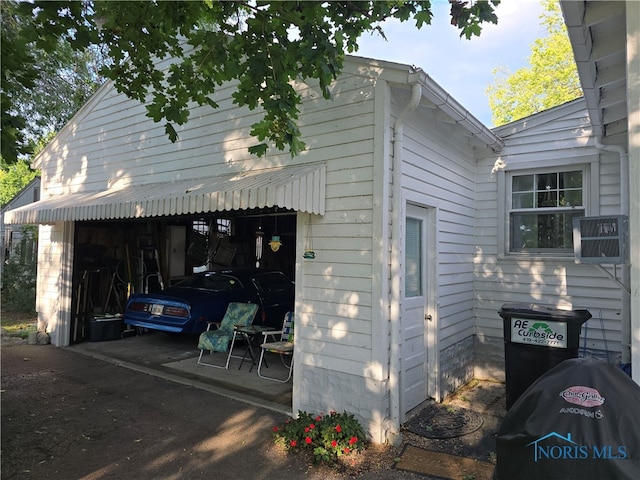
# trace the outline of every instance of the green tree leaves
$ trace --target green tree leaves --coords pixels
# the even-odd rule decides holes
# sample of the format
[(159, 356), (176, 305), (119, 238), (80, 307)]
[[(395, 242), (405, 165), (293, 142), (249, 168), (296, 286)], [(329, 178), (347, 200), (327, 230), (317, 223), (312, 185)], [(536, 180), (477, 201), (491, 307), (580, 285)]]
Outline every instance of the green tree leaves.
[(17, 193), (18, 193), (37, 176), (37, 172), (31, 170), (28, 163), (20, 161), (8, 166), (3, 164), (0, 170), (0, 206), (3, 206), (13, 199)]
[[(407, 21), (413, 18), (418, 29), (431, 22), (430, 1), (276, 1), (123, 1), (92, 1), (37, 1), (21, 4), (23, 18), (29, 18), (37, 46), (61, 38), (77, 50), (91, 45), (105, 46), (111, 61), (101, 69), (101, 74), (113, 80), (118, 91), (145, 104), (153, 121), (166, 121), (166, 131), (171, 141), (178, 139), (175, 126), (186, 123), (193, 105), (218, 106), (212, 99), (217, 87), (228, 81), (238, 81), (233, 101), (252, 110), (261, 109), (263, 117), (252, 126), (251, 133), (260, 143), (249, 148), (252, 153), (263, 156), (271, 146), (297, 156), (305, 147), (297, 124), (302, 100), (291, 84), (298, 78), (316, 80), (324, 98), (330, 98), (330, 86), (342, 69), (345, 52), (356, 52), (358, 38), (365, 32), (382, 32), (380, 23), (389, 18)], [(483, 22), (497, 23), (494, 9), (500, 0), (451, 0), (452, 21), (466, 38), (479, 34)]]
[(541, 17), (541, 23), (546, 26), (548, 34), (545, 38), (537, 39), (532, 46), (529, 60), (530, 66), (518, 70), (512, 73), (503, 69), (494, 70), (495, 78), (494, 83), (488, 87), (487, 92), (492, 113), (493, 122), (497, 126), (512, 122), (544, 110), (578, 98), (582, 95), (579, 79), (573, 53), (560, 12), (558, 0), (544, 0), (545, 13)]
[(481, 24), (486, 22), (497, 23), (497, 18), (493, 8), (498, 2), (469, 2), (462, 0), (450, 0), (451, 8), (452, 25), (458, 26), (461, 30), (461, 36), (463, 35), (468, 39), (475, 35), (479, 36), (481, 32)]
[[(2, 92), (1, 129), (2, 157), (8, 164), (33, 153), (35, 144), (42, 138), (60, 129), (88, 99), (103, 80), (96, 70), (102, 61), (98, 47), (84, 48), (89, 43), (86, 29), (69, 32), (70, 37), (65, 40), (66, 31), (55, 24), (38, 34), (31, 14), (32, 4), (3, 0), (0, 4), (2, 26), (1, 30), (2, 40), (1, 84)], [(80, 2), (75, 2), (65, 15), (81, 16)]]

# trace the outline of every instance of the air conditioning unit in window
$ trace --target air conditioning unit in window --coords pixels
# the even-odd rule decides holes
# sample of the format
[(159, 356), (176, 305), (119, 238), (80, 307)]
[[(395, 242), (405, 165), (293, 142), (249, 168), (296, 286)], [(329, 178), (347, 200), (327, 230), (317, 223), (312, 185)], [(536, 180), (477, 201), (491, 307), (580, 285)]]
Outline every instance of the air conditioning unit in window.
[(613, 216), (578, 217), (573, 219), (573, 234), (575, 259), (577, 263), (602, 264), (614, 265), (628, 263), (628, 217), (621, 215), (612, 215)]

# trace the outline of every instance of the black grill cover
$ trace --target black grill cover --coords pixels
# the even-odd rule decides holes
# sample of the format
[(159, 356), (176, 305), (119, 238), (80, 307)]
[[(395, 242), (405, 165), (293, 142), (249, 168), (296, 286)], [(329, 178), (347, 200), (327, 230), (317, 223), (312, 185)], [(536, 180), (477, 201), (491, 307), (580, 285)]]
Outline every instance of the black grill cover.
[(498, 433), (496, 479), (501, 480), (572, 480), (627, 480), (640, 480), (640, 387), (616, 366), (594, 359), (577, 358), (563, 361), (534, 382), (521, 396), (507, 413)]

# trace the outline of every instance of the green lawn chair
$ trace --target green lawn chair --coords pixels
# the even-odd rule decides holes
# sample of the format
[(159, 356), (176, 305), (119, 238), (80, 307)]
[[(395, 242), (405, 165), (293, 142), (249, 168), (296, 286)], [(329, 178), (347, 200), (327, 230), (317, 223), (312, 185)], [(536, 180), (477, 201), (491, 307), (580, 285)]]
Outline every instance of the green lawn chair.
[[(231, 302), (228, 306), (223, 319), (219, 322), (209, 322), (206, 331), (200, 334), (198, 345), (200, 352), (197, 364), (219, 368), (228, 369), (233, 350), (230, 345), (236, 334), (236, 327), (250, 325), (253, 321), (259, 305), (246, 303)], [(228, 352), (225, 365), (218, 365), (202, 361), (203, 355), (205, 349), (211, 353), (218, 352)], [(216, 329), (211, 329), (212, 326), (216, 326)]]

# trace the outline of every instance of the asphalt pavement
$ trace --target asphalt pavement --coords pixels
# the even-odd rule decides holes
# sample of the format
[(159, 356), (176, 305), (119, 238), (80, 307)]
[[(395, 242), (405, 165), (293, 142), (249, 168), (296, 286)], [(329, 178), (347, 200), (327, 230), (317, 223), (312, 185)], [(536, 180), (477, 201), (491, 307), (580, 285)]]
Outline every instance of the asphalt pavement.
[[(129, 368), (75, 351), (71, 348), (7, 343), (3, 340), (1, 355), (1, 463), (3, 479), (194, 479), (269, 479), (278, 478), (320, 480), (345, 477), (306, 461), (302, 456), (284, 453), (273, 444), (273, 427), (286, 421), (287, 415), (274, 409), (243, 401), (183, 382), (170, 381), (162, 376)], [(365, 479), (413, 479), (426, 477), (392, 469), (393, 465), (384, 465), (381, 469), (356, 476)]]

